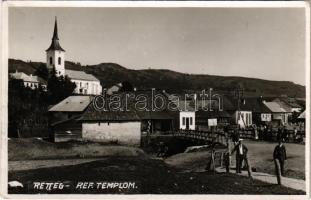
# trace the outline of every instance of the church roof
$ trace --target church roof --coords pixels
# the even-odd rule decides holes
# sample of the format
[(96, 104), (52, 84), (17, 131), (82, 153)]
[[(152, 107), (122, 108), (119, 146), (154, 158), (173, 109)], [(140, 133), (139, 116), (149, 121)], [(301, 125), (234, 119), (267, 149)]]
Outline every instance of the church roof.
[(54, 31), (53, 33), (52, 42), (50, 46), (46, 51), (54, 50), (65, 51), (60, 45), (58, 35), (57, 20), (56, 18), (55, 20)]
[(96, 77), (91, 74), (86, 73), (83, 71), (70, 70), (66, 69), (65, 72), (65, 76), (66, 74), (69, 78), (78, 80), (95, 81), (99, 81)]

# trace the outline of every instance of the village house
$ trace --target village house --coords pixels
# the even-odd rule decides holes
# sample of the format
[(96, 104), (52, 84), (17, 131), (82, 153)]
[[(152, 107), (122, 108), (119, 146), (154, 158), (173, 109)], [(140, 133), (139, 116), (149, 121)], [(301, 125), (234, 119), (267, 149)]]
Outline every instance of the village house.
[[(140, 90), (141, 91), (134, 91), (130, 93), (136, 97), (141, 97), (143, 96), (147, 102), (147, 104), (143, 110), (139, 109), (136, 109), (136, 112), (141, 120), (142, 124), (142, 133), (145, 134), (148, 132), (152, 134), (163, 133), (169, 132), (173, 130), (174, 130), (174, 123), (176, 112), (171, 111), (165, 106), (159, 110), (155, 110), (153, 107), (157, 106), (158, 107), (164, 103), (163, 105), (169, 101), (167, 97), (164, 92), (166, 91), (148, 90), (144, 91)], [(161, 102), (156, 99), (157, 95), (162, 97)], [(133, 101), (132, 104), (136, 104)], [(138, 105), (137, 103), (136, 106)]]
[(83, 71), (71, 70), (65, 69), (65, 51), (60, 45), (59, 41), (57, 24), (57, 20), (55, 18), (55, 22), (53, 35), (51, 44), (47, 50), (46, 51), (46, 63), (47, 67), (50, 71), (54, 68), (56, 72), (57, 76), (68, 76), (76, 85), (76, 89), (75, 87), (74, 93), (78, 94), (91, 95), (98, 95), (102, 94), (102, 87), (99, 80), (94, 76)]
[(66, 120), (76, 116), (81, 116), (84, 111), (85, 111), (87, 107), (91, 102), (93, 98), (92, 96), (82, 96), (76, 95), (78, 96), (70, 96), (49, 108), (49, 112), (51, 117), (50, 120), (52, 123), (63, 120)]
[(230, 96), (223, 95), (223, 104), (224, 110), (228, 112), (232, 117), (232, 123), (239, 126), (241, 128), (246, 128), (252, 125), (253, 123), (252, 113), (252, 109), (251, 106), (248, 105), (247, 101), (240, 99), (240, 103), (239, 101), (238, 103), (239, 99), (235, 99)]
[(286, 97), (278, 97), (273, 100), (273, 102), (276, 102), (281, 105), (280, 106), (288, 112), (292, 112), (291, 113), (295, 112), (300, 113), (302, 110), (302, 106), (300, 106), (294, 98)]
[[(231, 115), (227, 112), (224, 110), (223, 103), (223, 95), (218, 94), (213, 96), (212, 96), (204, 100), (203, 101), (200, 97), (196, 99), (196, 103), (192, 102), (191, 101), (190, 106), (196, 107), (195, 118), (196, 120), (195, 129), (201, 131), (208, 131), (214, 129), (221, 129), (231, 123)], [(193, 96), (196, 97), (200, 95), (200, 94), (195, 93), (197, 94)]]
[[(202, 91), (196, 92), (191, 91), (188, 95), (178, 94), (180, 95), (168, 95), (170, 100), (175, 102), (178, 108), (179, 116), (177, 128), (183, 130), (209, 130), (213, 127), (217, 126), (218, 127), (222, 127), (229, 124), (232, 121), (230, 120), (231, 116), (227, 112), (223, 110), (222, 100), (222, 96), (218, 95), (212, 96), (210, 99), (207, 95), (203, 100), (202, 95)], [(177, 102), (174, 98), (179, 100)]]
[(114, 111), (103, 111), (95, 110), (91, 103), (86, 111), (79, 120), (82, 124), (82, 138), (86, 140), (93, 141), (97, 141), (101, 142), (122, 144), (123, 145), (140, 146), (141, 142), (141, 120), (134, 110)]
[(263, 103), (263, 99), (260, 97), (248, 97), (250, 98), (245, 98), (245, 104), (241, 107), (248, 107), (252, 112), (252, 123), (257, 125), (261, 125), (270, 123), (272, 119), (272, 113), (270, 109)]
[(231, 115), (227, 112), (225, 111), (221, 111), (217, 110), (211, 111), (198, 110), (196, 113), (196, 130), (203, 131), (207, 131), (211, 130), (212, 127), (221, 128), (222, 128), (230, 124)]
[(93, 98), (92, 96), (70, 96), (65, 99), (57, 104), (53, 106), (49, 109), (49, 121), (51, 128), (50, 138), (55, 142), (62, 142), (70, 140), (77, 140), (82, 139), (82, 124), (78, 120), (84, 112), (91, 102)]
[(33, 76), (32, 74), (28, 75), (23, 72), (19, 72), (17, 71), (13, 73), (10, 73), (10, 76), (14, 79), (22, 80), (25, 87), (27, 87), (33, 89), (39, 88), (40, 85), (45, 91), (47, 86), (47, 85), (46, 81), (41, 78), (37, 76)]
[(173, 111), (175, 118), (174, 125), (175, 129), (180, 130), (195, 130), (196, 128), (196, 103), (193, 103), (197, 100), (197, 96), (196, 94), (192, 94), (188, 96), (187, 94), (170, 94), (164, 91), (164, 93), (168, 98), (168, 100), (174, 104), (176, 109)]
[(280, 104), (276, 102), (271, 102), (263, 101), (263, 102), (267, 108), (271, 111), (272, 114), (272, 118), (271, 122), (276, 125), (284, 125), (288, 124), (288, 119), (291, 114), (291, 112), (287, 111), (283, 108), (282, 108)]
[(191, 100), (189, 99), (179, 99), (178, 102), (178, 104), (176, 104), (178, 111), (178, 121), (179, 123), (177, 125), (179, 130), (195, 130), (196, 126), (195, 128), (196, 121), (195, 123), (195, 113), (196, 111), (194, 107), (189, 104), (191, 104)]
[[(107, 95), (105, 106), (95, 109), (93, 100), (96, 98), (92, 96), (71, 96), (60, 102), (49, 109), (51, 126), (53, 129), (53, 140), (57, 142), (64, 141), (71, 139), (76, 139), (97, 141), (104, 142), (113, 142), (128, 145), (140, 145), (141, 136), (148, 133), (153, 134), (169, 132), (174, 129), (174, 114), (166, 109), (153, 111), (151, 106), (157, 106), (152, 104), (152, 95), (159, 95), (162, 93), (158, 91), (153, 92), (149, 91), (134, 91), (132, 92), (126, 92), (115, 94), (115, 96)], [(136, 97), (143, 97), (146, 99), (145, 109), (139, 109)], [(112, 98), (117, 96), (120, 97), (120, 108), (116, 110), (106, 105), (119, 104)], [(163, 94), (162, 98), (166, 98)], [(128, 95), (130, 99), (126, 99)]]
[(122, 83), (117, 83), (119, 84), (116, 84), (110, 87), (106, 90), (106, 94), (111, 95), (117, 92), (119, 92), (122, 87)]

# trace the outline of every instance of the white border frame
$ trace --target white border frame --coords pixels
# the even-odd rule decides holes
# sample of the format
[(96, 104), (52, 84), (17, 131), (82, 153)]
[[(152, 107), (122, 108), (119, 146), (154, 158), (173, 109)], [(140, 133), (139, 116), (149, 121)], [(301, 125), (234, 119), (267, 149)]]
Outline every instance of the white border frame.
[[(225, 1), (210, 1), (206, 2), (202, 1), (162, 1), (158, 2), (154, 1), (11, 1), (1, 2), (1, 7), (0, 12), (1, 16), (0, 27), (1, 32), (0, 51), (1, 66), (0, 69), (1, 78), (0, 89), (1, 93), (0, 98), (0, 111), (1, 115), (0, 120), (1, 126), (0, 132), (1, 136), (0, 167), (0, 198), (29, 199), (89, 199), (97, 199), (101, 198), (110, 199), (127, 199), (125, 200), (150, 198), (155, 199), (192, 199), (201, 200), (210, 199), (221, 200), (225, 198), (230, 200), (241, 199), (268, 199), (306, 199), (310, 198), (310, 137), (308, 133), (310, 133), (310, 57), (310, 8), (309, 3), (301, 1), (291, 1), (287, 2), (283, 1), (266, 2), (252, 1), (235, 2)], [(82, 195), (56, 195), (52, 194), (46, 195), (7, 195), (8, 169), (8, 161), (7, 128), (8, 123), (7, 106), (8, 101), (7, 97), (8, 91), (8, 31), (8, 7), (210, 7), (233, 8), (266, 8), (270, 7), (275, 8), (291, 8), (295, 7), (300, 8), (305, 8), (306, 20), (306, 47), (305, 51), (306, 55), (305, 67), (306, 73), (306, 152), (305, 158), (306, 180), (306, 195), (224, 195), (138, 195), (90, 195), (86, 194)]]

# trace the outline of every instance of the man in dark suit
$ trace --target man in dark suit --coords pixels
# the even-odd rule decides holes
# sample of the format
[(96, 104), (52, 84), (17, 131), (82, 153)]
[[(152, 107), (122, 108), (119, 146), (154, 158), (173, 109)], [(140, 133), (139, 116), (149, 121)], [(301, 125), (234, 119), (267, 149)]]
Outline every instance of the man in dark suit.
[[(282, 141), (282, 139), (280, 139), (278, 145), (276, 146), (274, 150), (273, 157), (274, 161), (278, 160), (280, 164), (281, 171), (281, 175), (284, 176), (284, 163), (286, 159), (287, 161), (286, 149)], [(277, 165), (276, 168), (277, 170)]]
[(242, 165), (244, 159), (245, 163), (247, 166), (248, 168), (248, 163), (247, 154), (248, 150), (246, 146), (243, 143), (242, 145), (242, 140), (244, 139), (239, 139), (238, 143), (231, 152), (231, 154), (234, 152), (236, 152), (236, 173), (241, 173)]

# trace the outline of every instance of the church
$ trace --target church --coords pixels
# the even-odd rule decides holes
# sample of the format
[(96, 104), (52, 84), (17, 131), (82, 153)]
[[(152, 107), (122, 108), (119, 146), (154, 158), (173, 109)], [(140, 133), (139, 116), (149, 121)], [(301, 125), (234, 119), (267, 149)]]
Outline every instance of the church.
[(83, 71), (81, 71), (65, 69), (65, 51), (61, 46), (59, 40), (58, 34), (57, 19), (55, 19), (55, 22), (53, 35), (51, 44), (47, 50), (46, 51), (46, 64), (49, 71), (55, 68), (58, 77), (59, 76), (65, 76), (67, 75), (71, 80), (73, 82), (77, 85), (76, 86), (74, 93), (76, 94), (91, 95), (98, 95), (102, 94), (102, 87), (99, 80), (94, 76)]

